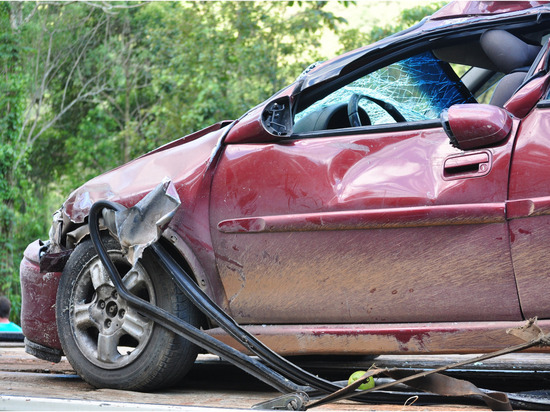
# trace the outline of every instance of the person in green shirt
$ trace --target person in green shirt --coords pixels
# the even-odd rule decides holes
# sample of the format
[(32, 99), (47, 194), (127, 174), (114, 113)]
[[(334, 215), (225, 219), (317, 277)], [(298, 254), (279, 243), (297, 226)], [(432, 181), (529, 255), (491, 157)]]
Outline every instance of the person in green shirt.
[(14, 323), (9, 321), (9, 316), (11, 308), (11, 302), (4, 296), (0, 296), (0, 332), (22, 332), (21, 327)]

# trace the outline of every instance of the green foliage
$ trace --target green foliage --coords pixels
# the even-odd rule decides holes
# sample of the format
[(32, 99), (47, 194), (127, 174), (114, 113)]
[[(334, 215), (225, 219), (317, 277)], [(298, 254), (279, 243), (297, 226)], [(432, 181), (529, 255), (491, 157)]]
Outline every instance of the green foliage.
[(6, 3), (0, 3), (0, 64), (1, 69), (0, 86), (0, 92), (4, 98), (0, 100), (0, 137), (1, 141), (0, 150), (0, 293), (11, 295), (9, 291), (13, 289), (16, 296), (18, 291), (17, 284), (18, 278), (13, 266), (14, 246), (11, 236), (16, 214), (14, 208), (17, 198), (18, 190), (13, 184), (15, 179), (13, 167), (16, 162), (16, 150), (20, 112), (21, 100), (20, 86), (18, 81), (20, 76), (17, 69), (18, 54), (17, 49), (17, 41), (10, 28), (10, 6)]
[(152, 86), (163, 105), (154, 111), (154, 120), (147, 126), (162, 140), (168, 140), (180, 135), (188, 133), (220, 120), (235, 118), (262, 101), (293, 80), (302, 69), (322, 57), (316, 52), (324, 27), (334, 28), (339, 19), (331, 13), (324, 10), (325, 2), (304, 2), (301, 7), (291, 7), (285, 2), (205, 2), (165, 5), (159, 2), (141, 10), (138, 17), (148, 21), (163, 21), (163, 26), (147, 25), (143, 36), (148, 47), (155, 55), (155, 61), (159, 64), (154, 67)]
[(400, 31), (407, 29), (444, 6), (448, 2), (444, 1), (439, 1), (404, 9), (400, 14), (398, 21), (394, 24), (386, 24), (382, 26), (376, 25), (369, 28), (369, 31), (364, 31), (354, 28), (342, 31), (339, 35), (340, 42), (342, 46), (340, 50), (341, 53), (346, 51), (368, 45), (385, 38)]
[(18, 268), (19, 254), (24, 247), (20, 234), (26, 234), (30, 232), (25, 225), (26, 221), (22, 217), (23, 212), (32, 201), (28, 198), (31, 193), (32, 183), (26, 181), (26, 173), (29, 169), (26, 156), (21, 156), (19, 149), (21, 145), (19, 130), (21, 125), (24, 103), (24, 77), (19, 64), (19, 40), (16, 34), (11, 30), (10, 17), (11, 8), (9, 3), (0, 3), (0, 61), (0, 93), (2, 97), (0, 101), (0, 293), (8, 296), (13, 303), (12, 318), (17, 319), (19, 314), (20, 306), (20, 292)]

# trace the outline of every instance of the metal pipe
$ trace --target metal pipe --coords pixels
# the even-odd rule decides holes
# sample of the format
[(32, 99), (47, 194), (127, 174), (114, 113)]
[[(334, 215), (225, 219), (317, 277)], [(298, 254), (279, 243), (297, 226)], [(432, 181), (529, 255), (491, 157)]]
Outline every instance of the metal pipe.
[(229, 316), (203, 292), (185, 271), (158, 242), (151, 245), (151, 248), (165, 268), (172, 276), (175, 282), (187, 297), (192, 302), (205, 314), (235, 339), (253, 353), (257, 355), (272, 368), (294, 380), (311, 386), (324, 392), (333, 392), (338, 390), (342, 387), (310, 373), (290, 362), (266, 346), (253, 335), (243, 328)]
[(106, 208), (118, 211), (124, 210), (124, 207), (116, 203), (107, 201), (98, 201), (92, 205), (89, 214), (89, 221), (90, 235), (99, 257), (106, 269), (113, 284), (120, 296), (141, 313), (166, 328), (184, 337), (193, 343), (226, 360), (282, 393), (305, 391), (311, 389), (296, 384), (255, 359), (250, 357), (219, 341), (170, 313), (134, 295), (126, 288), (118, 271), (109, 256), (101, 239), (99, 225), (99, 216), (102, 210)]

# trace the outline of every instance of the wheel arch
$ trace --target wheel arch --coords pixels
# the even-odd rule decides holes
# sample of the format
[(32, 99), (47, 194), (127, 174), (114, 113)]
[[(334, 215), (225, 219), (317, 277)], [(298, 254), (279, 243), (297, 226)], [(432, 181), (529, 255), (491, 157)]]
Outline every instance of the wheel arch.
[[(226, 296), (219, 293), (221, 285), (216, 282), (220, 279), (208, 275), (208, 273), (204, 268), (199, 259), (188, 244), (185, 239), (173, 230), (168, 227), (163, 233), (160, 242), (181, 267), (188, 273), (199, 287), (211, 298), (216, 300), (216, 296)], [(207, 321), (206, 319), (203, 326), (207, 326)]]
[[(159, 240), (168, 252), (185, 271), (190, 275), (197, 285), (211, 297), (215, 286), (210, 283), (208, 277), (199, 260), (184, 240), (176, 232), (168, 227), (163, 233), (161, 239)], [(84, 223), (74, 228), (69, 232), (65, 234), (64, 243), (73, 250), (79, 244), (90, 237), (89, 226), (88, 228), (87, 219)], [(100, 229), (103, 232), (108, 232), (107, 228), (101, 226)], [(207, 326), (207, 320), (205, 319), (202, 326)]]

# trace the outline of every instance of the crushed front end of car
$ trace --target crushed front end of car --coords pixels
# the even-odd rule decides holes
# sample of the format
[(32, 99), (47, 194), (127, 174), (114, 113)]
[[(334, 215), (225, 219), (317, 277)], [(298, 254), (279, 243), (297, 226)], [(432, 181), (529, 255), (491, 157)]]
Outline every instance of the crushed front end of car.
[[(98, 200), (118, 201), (128, 207), (133, 206), (146, 195), (166, 177), (173, 181), (183, 202), (180, 215), (176, 220), (175, 227), (185, 215), (194, 213), (206, 187), (202, 187), (202, 182), (217, 151), (223, 138), (229, 129), (230, 122), (221, 122), (172, 142), (128, 163), (89, 181), (71, 194), (60, 209), (54, 214), (48, 241), (36, 240), (26, 248), (20, 267), (20, 277), (22, 298), (21, 323), (25, 339), (26, 351), (39, 358), (54, 362), (58, 362), (63, 354), (56, 321), (56, 299), (59, 283), (63, 270), (75, 247), (85, 239), (89, 237), (88, 218), (90, 207)], [(179, 232), (191, 238), (186, 240), (190, 245), (202, 238), (201, 229), (191, 223), (185, 231), (176, 229), (169, 233), (173, 242)], [(179, 238), (177, 243), (184, 243), (185, 239)], [(193, 221), (200, 222), (199, 217)]]

